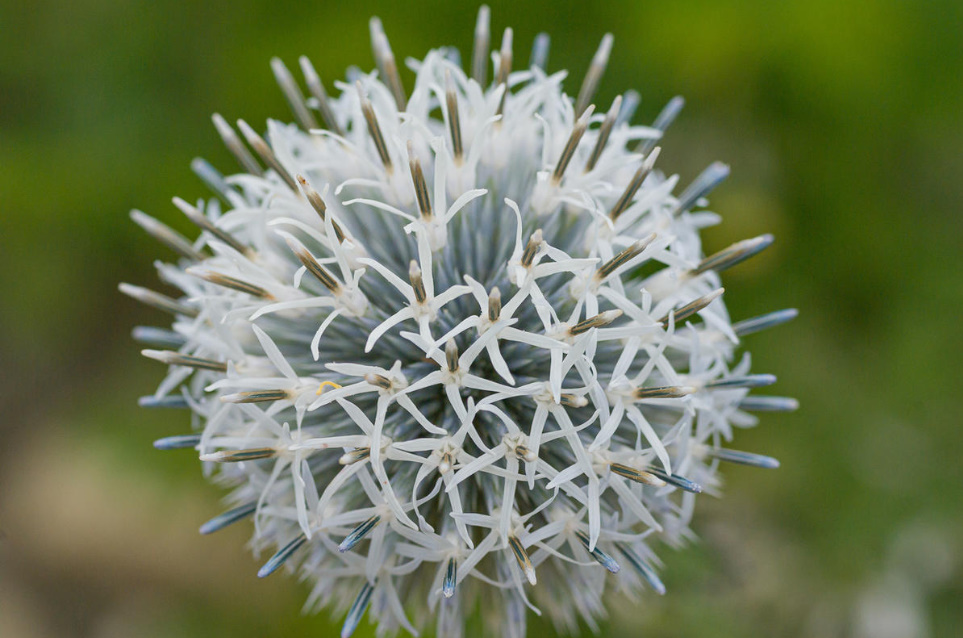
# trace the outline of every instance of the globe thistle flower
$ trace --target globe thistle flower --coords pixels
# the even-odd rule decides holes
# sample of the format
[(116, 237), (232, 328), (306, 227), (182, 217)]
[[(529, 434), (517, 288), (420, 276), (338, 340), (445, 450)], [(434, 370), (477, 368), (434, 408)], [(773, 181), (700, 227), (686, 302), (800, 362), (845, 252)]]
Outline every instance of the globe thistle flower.
[(613, 43), (606, 34), (574, 100), (563, 91), (566, 72), (547, 73), (548, 36), (536, 38), (529, 65), (517, 64), (511, 28), (491, 53), (488, 8), (481, 8), (468, 72), (453, 49), (439, 49), (406, 64), (415, 72), (414, 91), (406, 95), (396, 59), (378, 19), (370, 21), (377, 72), (354, 71), (330, 93), (307, 58), (298, 61), (309, 98), (280, 59), (271, 64), (296, 123), (268, 122), (265, 136), (240, 119), (234, 127), (217, 114), (213, 124), (242, 170), (227, 177), (199, 158), (192, 167), (217, 197), (173, 203), (201, 232), (193, 241), (137, 210), (131, 218), (176, 254), (156, 267), (174, 297), (123, 283), (121, 291), (174, 316), (170, 328), (135, 328), (135, 338), (153, 345), (142, 354), (168, 366), (168, 374), (143, 406), (188, 408), (196, 432), (158, 440), (158, 449), (195, 449), (206, 473), (230, 489), (229, 508), (200, 527), (205, 535), (250, 518), (263, 578), (284, 567), (311, 585), (307, 609), (330, 608), (344, 617), (342, 636), (349, 636), (367, 614), (382, 634), (433, 628), (438, 635), (463, 636), (466, 618), (484, 604), (483, 623), (491, 634), (524, 637), (528, 609), (569, 630), (582, 621), (595, 628), (611, 592), (664, 591), (654, 550), (663, 543), (678, 545), (687, 539), (697, 493), (717, 490), (720, 462), (776, 467), (775, 459), (729, 448), (734, 429), (756, 424), (751, 412), (793, 410), (793, 399), (748, 394), (775, 381), (772, 375), (750, 373), (749, 356), (735, 357), (744, 336), (795, 317), (791, 309), (732, 324), (725, 306), (719, 273), (769, 246), (773, 237), (763, 234), (706, 257), (699, 231), (719, 221), (704, 199), (728, 174), (727, 166), (713, 163), (684, 190), (658, 169), (658, 140), (683, 106), (673, 99), (650, 127), (630, 124), (639, 96), (626, 92), (601, 113), (592, 103)]

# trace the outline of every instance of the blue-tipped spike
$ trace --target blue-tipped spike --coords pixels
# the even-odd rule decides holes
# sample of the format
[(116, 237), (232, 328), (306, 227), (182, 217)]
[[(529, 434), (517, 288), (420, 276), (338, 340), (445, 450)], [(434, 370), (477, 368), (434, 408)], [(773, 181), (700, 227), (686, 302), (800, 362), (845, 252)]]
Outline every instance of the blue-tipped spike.
[(529, 63), (529, 68), (536, 67), (545, 70), (546, 68), (550, 46), (550, 36), (546, 33), (542, 32), (537, 34), (534, 40)]
[(754, 256), (772, 244), (774, 240), (774, 235), (766, 234), (738, 242), (714, 254), (703, 259), (695, 269), (691, 271), (691, 275), (698, 275), (708, 271), (721, 272)]
[(277, 449), (273, 448), (253, 448), (255, 449), (235, 450), (224, 450), (201, 455), (200, 460), (206, 462), (236, 463), (277, 457)]
[(285, 563), (307, 540), (306, 536), (302, 533), (276, 552), (260, 569), (256, 575), (260, 578), (264, 578), (273, 573)]
[(119, 292), (139, 302), (172, 315), (193, 318), (199, 314), (197, 309), (178, 300), (150, 289), (121, 282), (118, 286)]
[(770, 328), (780, 325), (792, 320), (798, 316), (798, 310), (794, 308), (790, 308), (772, 312), (738, 322), (732, 325), (733, 331), (739, 336), (744, 336)]
[(455, 47), (442, 47), (441, 50), (444, 58), (458, 68), (462, 68), (461, 52)]
[(673, 214), (678, 215), (688, 210), (697, 204), (699, 200), (707, 195), (729, 176), (730, 170), (728, 166), (720, 162), (713, 162), (686, 188), (680, 196)]
[[(658, 115), (654, 121), (652, 127), (664, 133), (676, 118), (681, 111), (685, 104), (685, 100), (680, 96), (674, 96), (666, 105)], [(645, 140), (636, 150), (646, 156), (654, 148), (659, 138)]]
[(134, 208), (130, 213), (131, 219), (146, 232), (165, 246), (181, 256), (192, 261), (201, 261), (205, 256), (193, 247), (193, 242), (160, 221)]
[(789, 412), (797, 410), (800, 406), (796, 399), (787, 397), (769, 396), (759, 396), (749, 395), (742, 399), (739, 405), (740, 409), (748, 411), (765, 412)]
[[(588, 172), (593, 170), (604, 149), (615, 123), (615, 119), (621, 107), (622, 96), (616, 96), (607, 112), (603, 121), (598, 130), (596, 140), (591, 153), (584, 167), (583, 172)], [(571, 145), (573, 140), (575, 140), (575, 133), (579, 130), (583, 131), (587, 125), (584, 121), (590, 114), (590, 109), (578, 120), (584, 124), (577, 124), (569, 143)], [(570, 152), (574, 154), (574, 149)], [(568, 152), (568, 146), (565, 151)]]
[(777, 379), (775, 375), (767, 374), (756, 374), (750, 375), (720, 379), (704, 385), (708, 389), (729, 389), (765, 387), (776, 383)]
[(339, 546), (339, 551), (343, 553), (349, 551), (369, 533), (381, 520), (381, 515), (374, 515), (360, 524), (342, 540)]
[(725, 288), (719, 288), (714, 291), (696, 299), (684, 305), (674, 309), (667, 314), (659, 322), (664, 328), (668, 328), (670, 315), (674, 317), (675, 326), (680, 326), (685, 321), (700, 311), (708, 306), (725, 292)]
[(636, 569), (646, 582), (660, 595), (666, 594), (666, 588), (658, 576), (652, 568), (633, 551), (629, 547), (620, 546), (620, 550), (627, 559), (634, 569)]
[(634, 90), (629, 90), (624, 93), (622, 103), (618, 115), (616, 116), (615, 125), (617, 127), (630, 121), (634, 115), (640, 103), (640, 94)]
[(668, 483), (685, 491), (693, 493), (702, 493), (703, 489), (702, 486), (684, 477), (674, 474), (669, 474), (662, 470), (652, 466), (645, 470), (658, 478)]
[(201, 525), (200, 530), (200, 534), (207, 535), (213, 533), (231, 525), (252, 515), (256, 510), (257, 506), (257, 502), (250, 502), (239, 506), (225, 512), (213, 518)]
[(597, 562), (610, 572), (614, 574), (620, 572), (620, 566), (613, 558), (602, 550), (597, 545), (594, 549), (590, 549), (590, 544), (588, 536), (580, 530), (575, 531), (576, 536), (583, 546)]
[(191, 448), (195, 448), (200, 442), (201, 438), (201, 434), (192, 434), (188, 435), (178, 435), (161, 438), (153, 442), (153, 446), (159, 450), (170, 450)]
[(239, 404), (244, 403), (258, 403), (278, 401), (290, 398), (292, 393), (284, 389), (261, 389), (263, 390), (246, 391), (223, 395), (219, 398), (222, 402)]
[(178, 395), (170, 395), (163, 397), (156, 397), (152, 395), (143, 396), (138, 399), (138, 406), (148, 408), (170, 408), (181, 409), (190, 407), (185, 397)]
[(363, 71), (356, 65), (351, 65), (346, 68), (345, 72), (345, 76), (349, 84), (353, 85), (361, 79), (365, 75)]
[(752, 453), (720, 448), (710, 448), (705, 454), (722, 461), (766, 469), (777, 469), (780, 465), (778, 460), (772, 457)]
[(373, 584), (369, 583), (365, 583), (348, 613), (341, 631), (341, 638), (349, 638), (353, 633), (357, 627), (369, 604), (374, 588)]
[(652, 127), (664, 132), (674, 121), (685, 105), (685, 99), (681, 96), (674, 96), (660, 112), (653, 122)]
[(173, 331), (161, 328), (150, 326), (137, 326), (132, 331), (132, 336), (134, 340), (149, 345), (160, 347), (178, 349), (187, 342), (185, 337)]
[(222, 174), (208, 162), (202, 158), (194, 158), (191, 163), (191, 169), (195, 174), (212, 192), (221, 197), (227, 202), (231, 203), (232, 195), (236, 196)]
[(457, 579), (457, 562), (455, 558), (451, 557), (448, 563), (442, 589), (443, 593), (446, 598), (450, 598), (454, 595)]

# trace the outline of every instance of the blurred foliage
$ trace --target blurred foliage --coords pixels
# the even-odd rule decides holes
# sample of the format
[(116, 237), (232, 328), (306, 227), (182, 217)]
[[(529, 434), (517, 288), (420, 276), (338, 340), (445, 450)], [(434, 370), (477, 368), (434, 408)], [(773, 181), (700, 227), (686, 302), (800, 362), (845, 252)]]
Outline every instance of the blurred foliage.
[[(667, 597), (613, 605), (612, 632), (666, 636), (952, 636), (963, 622), (963, 507), (957, 359), (963, 350), (958, 310), (963, 306), (963, 153), (963, 48), (960, 44), (963, 5), (958, 0), (841, 2), (828, 0), (641, 3), (556, 0), (551, 3), (491, 2), (494, 32), (512, 25), (519, 59), (538, 30), (552, 34), (551, 69), (570, 68), (576, 87), (603, 32), (614, 32), (616, 47), (597, 102), (605, 105), (624, 88), (638, 88), (644, 100), (635, 121), (649, 122), (672, 94), (685, 94), (688, 105), (667, 139), (661, 164), (688, 180), (715, 158), (731, 163), (734, 174), (712, 199), (726, 222), (706, 235), (710, 249), (769, 230), (779, 239), (764, 255), (727, 273), (727, 299), (736, 319), (791, 305), (803, 310), (795, 324), (749, 339), (756, 370), (780, 374), (779, 391), (801, 398), (800, 413), (764, 417), (760, 429), (741, 433), (738, 447), (773, 454), (784, 462), (778, 473), (731, 468), (725, 500), (702, 499), (697, 524), (702, 542), (681, 552), (665, 549)], [(366, 18), (380, 14), (397, 55), (419, 57), (434, 45), (453, 44), (468, 56), (475, 10), (454, 2), (307, 3), (291, 1), (4, 0), (0, 5), (0, 280), (2, 293), (0, 499), (0, 634), (7, 636), (254, 636), (327, 635), (329, 618), (297, 614), (306, 593), (292, 578), (255, 579), (256, 563), (243, 547), (247, 529), (202, 539), (195, 526), (218, 510), (219, 489), (205, 484), (189, 455), (153, 453), (150, 440), (186, 429), (182, 413), (139, 411), (134, 398), (151, 390), (162, 371), (139, 357), (126, 331), (157, 317), (117, 294), (116, 282), (151, 283), (154, 246), (126, 217), (135, 206), (187, 231), (169, 198), (205, 194), (187, 167), (195, 153), (230, 167), (207, 116), (214, 111), (253, 122), (289, 115), (267, 65), (272, 54), (291, 62), (306, 52), (329, 84), (350, 64), (371, 67)]]

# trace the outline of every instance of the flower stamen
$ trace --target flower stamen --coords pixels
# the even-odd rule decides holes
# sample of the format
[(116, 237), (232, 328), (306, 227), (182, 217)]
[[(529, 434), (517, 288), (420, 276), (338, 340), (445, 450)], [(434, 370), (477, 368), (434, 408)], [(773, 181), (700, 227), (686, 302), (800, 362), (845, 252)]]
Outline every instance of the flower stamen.
[(595, 145), (583, 170), (583, 173), (589, 173), (594, 169), (603, 151), (611, 133), (612, 129), (621, 110), (622, 96), (620, 95), (615, 98), (607, 113), (605, 118), (599, 129)]
[(260, 157), (262, 161), (272, 169), (282, 179), (292, 192), (298, 193), (298, 188), (294, 180), (290, 174), (281, 164), (271, 148), (263, 138), (259, 135), (241, 118), (237, 123), (239, 129), (249, 144)]
[(369, 98), (365, 94), (359, 80), (356, 84), (359, 97), (361, 109), (371, 138), (374, 144), (379, 157), (385, 169), (386, 173), (390, 175), (393, 171), (393, 165), (373, 106)]

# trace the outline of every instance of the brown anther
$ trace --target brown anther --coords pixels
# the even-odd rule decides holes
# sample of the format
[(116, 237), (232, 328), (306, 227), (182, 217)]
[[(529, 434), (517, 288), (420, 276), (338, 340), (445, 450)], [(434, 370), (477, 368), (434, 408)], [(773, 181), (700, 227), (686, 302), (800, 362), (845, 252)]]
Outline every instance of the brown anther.
[(409, 277), (413, 290), (415, 298), (417, 303), (422, 304), (427, 300), (427, 293), (424, 284), (422, 271), (416, 261), (412, 260), (409, 266)]
[[(326, 220), (326, 215), (327, 207), (321, 196), (310, 184), (303, 175), (297, 174), (296, 179), (305, 197), (312, 207), (318, 214), (323, 222)], [(339, 244), (343, 242), (345, 237), (344, 233), (337, 222), (331, 221)]]
[(231, 235), (217, 226), (206, 216), (198, 209), (179, 197), (174, 197), (172, 201), (188, 218), (188, 219), (202, 230), (206, 231), (235, 250), (243, 254), (250, 255), (253, 250), (240, 242)]
[(562, 393), (560, 396), (560, 404), (566, 406), (576, 408), (580, 408), (585, 406), (588, 404), (588, 400), (584, 396), (568, 393)]
[(409, 139), (408, 144), (409, 165), (415, 193), (421, 215), (424, 220), (429, 220), (432, 216), (432, 208), (427, 185), (419, 159), (414, 154), (413, 144)]
[(629, 262), (643, 252), (651, 243), (657, 237), (656, 233), (651, 233), (649, 236), (637, 241), (630, 246), (614, 256), (613, 258), (606, 262), (596, 271), (595, 276), (599, 282), (603, 281), (613, 274), (617, 269)]
[(234, 130), (220, 114), (214, 113), (212, 116), (212, 120), (218, 133), (226, 146), (244, 170), (253, 175), (260, 177), (263, 173), (262, 169), (248, 149), (244, 145)]
[(654, 166), (655, 160), (658, 157), (660, 150), (657, 146), (645, 159), (620, 197), (609, 213), (610, 217), (614, 222), (630, 206), (635, 195), (651, 171)]
[(379, 72), (384, 82), (389, 88), (395, 100), (398, 111), (404, 111), (406, 107), (406, 98), (395, 59), (391, 47), (379, 18), (372, 17), (369, 23), (374, 53)]
[(537, 229), (532, 235), (525, 248), (521, 258), (521, 265), (526, 268), (529, 268), (532, 264), (537, 253), (543, 242), (543, 234), (541, 229)]
[(304, 96), (287, 67), (280, 58), (275, 57), (271, 61), (272, 70), (279, 85), (292, 111), (302, 128), (307, 131), (318, 128), (317, 122), (305, 104)]
[(718, 252), (701, 260), (698, 266), (689, 273), (690, 276), (696, 276), (708, 271), (721, 272), (757, 254), (773, 243), (773, 236), (769, 234), (737, 242)]
[(255, 449), (235, 450), (224, 450), (208, 454), (201, 455), (200, 460), (207, 462), (233, 463), (272, 458), (277, 456), (278, 450), (274, 448), (253, 448)]
[(370, 448), (368, 447), (354, 449), (343, 454), (339, 459), (339, 464), (344, 465), (351, 465), (365, 460), (370, 457)]
[(603, 312), (582, 321), (569, 328), (568, 332), (570, 336), (576, 336), (584, 333), (591, 329), (596, 328), (603, 327), (611, 323), (623, 314), (621, 310), (616, 309)]
[(125, 283), (121, 283), (119, 286), (119, 291), (140, 302), (160, 310), (176, 315), (181, 315), (192, 318), (197, 317), (199, 313), (198, 310), (170, 297), (146, 288)]
[(580, 118), (576, 122), (568, 140), (558, 160), (552, 176), (552, 185), (558, 186), (571, 160), (574, 155), (579, 143), (585, 132), (588, 124), (588, 121), (595, 107), (591, 105)]
[(456, 372), (459, 367), (459, 352), (454, 339), (449, 339), (445, 348), (446, 362), (449, 372)]
[(575, 110), (576, 116), (580, 116), (585, 110), (591, 102), (608, 62), (613, 40), (612, 34), (606, 34), (603, 38), (593, 58), (578, 95), (575, 106)]
[(130, 216), (132, 220), (153, 237), (182, 256), (192, 261), (203, 261), (206, 257), (194, 248), (192, 242), (166, 225), (141, 211), (135, 209), (131, 211)]
[(536, 585), (536, 576), (534, 567), (527, 552), (520, 540), (514, 535), (510, 535), (508, 538), (509, 545), (514, 556), (519, 566), (522, 570), (531, 585)]
[(316, 278), (331, 292), (336, 295), (341, 293), (341, 282), (325, 268), (302, 246), (291, 245), (295, 254), (308, 271)]
[(393, 171), (393, 167), (389, 153), (371, 101), (365, 96), (360, 81), (356, 85), (359, 96), (361, 108), (368, 130), (376, 149), (385, 169), (389, 174)]
[(701, 310), (708, 306), (710, 303), (723, 294), (725, 288), (720, 288), (687, 304), (676, 309), (665, 316), (659, 322), (664, 328), (668, 327), (669, 323), (670, 314), (674, 315), (674, 322), (677, 325), (691, 317)]
[(646, 387), (636, 388), (633, 393), (633, 397), (637, 400), (647, 399), (680, 398), (686, 396), (695, 392), (695, 388), (690, 386), (663, 386), (659, 387)]
[(667, 484), (662, 480), (653, 474), (619, 463), (610, 463), (610, 468), (612, 472), (622, 477), (640, 483), (660, 487)]
[(383, 390), (390, 390), (392, 386), (392, 380), (385, 376), (380, 374), (368, 373), (364, 378), (367, 383)]
[(490, 322), (493, 323), (497, 322), (500, 316), (501, 306), (501, 294), (498, 287), (493, 287), (490, 291), (488, 303), (488, 317)]
[(169, 365), (175, 365), (219, 372), (226, 372), (228, 363), (181, 353), (175, 351), (161, 350), (152, 350), (146, 349), (141, 351), (142, 355)]
[(318, 103), (318, 109), (325, 123), (330, 131), (338, 135), (343, 135), (343, 131), (337, 123), (336, 118), (330, 105), (329, 99), (322, 82), (309, 59), (302, 55), (299, 60), (308, 90)]
[(602, 153), (613, 128), (621, 108), (622, 100), (622, 95), (615, 98), (598, 132), (596, 143), (584, 169), (586, 173), (594, 169)]
[(273, 151), (264, 139), (259, 135), (243, 120), (238, 120), (237, 124), (248, 143), (260, 157), (262, 161), (278, 174), (291, 190), (297, 194), (298, 188), (293, 178), (278, 160)]
[(236, 404), (249, 403), (258, 403), (278, 401), (291, 398), (290, 391), (282, 389), (270, 389), (268, 390), (262, 390), (248, 391), (227, 395), (221, 396), (220, 400), (225, 403), (232, 403)]
[(445, 73), (446, 89), (446, 111), (449, 131), (451, 139), (454, 159), (458, 164), (463, 160), (463, 149), (457, 93), (454, 86), (450, 71), (446, 69)]
[(520, 459), (529, 462), (533, 462), (537, 459), (537, 455), (529, 448), (526, 445), (520, 444), (515, 446), (514, 451), (515, 455)]
[(261, 287), (228, 275), (204, 269), (192, 268), (187, 268), (185, 272), (216, 285), (254, 296), (269, 300), (274, 298), (268, 291)]

